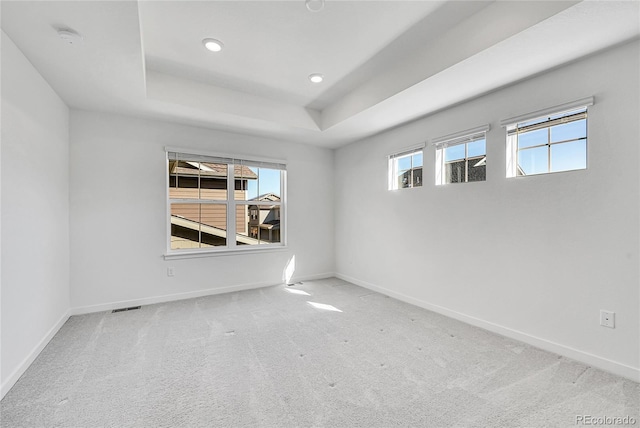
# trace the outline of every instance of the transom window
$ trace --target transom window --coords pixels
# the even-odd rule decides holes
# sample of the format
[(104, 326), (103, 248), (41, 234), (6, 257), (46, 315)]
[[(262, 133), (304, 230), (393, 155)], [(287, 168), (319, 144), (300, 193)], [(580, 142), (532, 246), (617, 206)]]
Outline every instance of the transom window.
[(435, 140), (436, 150), (436, 184), (439, 185), (453, 183), (463, 183), (479, 181), (486, 181), (486, 132), (489, 127), (482, 127), (475, 130), (466, 131), (447, 137), (443, 137)]
[(284, 221), (286, 166), (282, 163), (168, 152), (168, 249), (170, 254), (175, 253), (265, 248), (284, 245), (285, 226)]
[(587, 165), (587, 107), (581, 107), (573, 110), (549, 114), (535, 118), (507, 125), (507, 176), (510, 177), (551, 173), (556, 172), (586, 169)]
[(388, 162), (389, 166), (389, 177), (388, 190), (394, 190), (408, 188), (418, 187), (422, 186), (423, 160), (423, 148), (421, 147), (394, 154), (389, 156)]

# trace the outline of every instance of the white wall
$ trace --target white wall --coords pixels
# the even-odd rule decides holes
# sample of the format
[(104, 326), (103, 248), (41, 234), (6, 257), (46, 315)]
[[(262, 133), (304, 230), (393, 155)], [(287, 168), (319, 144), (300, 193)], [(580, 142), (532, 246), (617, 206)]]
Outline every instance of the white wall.
[[(629, 377), (640, 379), (639, 256), (639, 177), (638, 170), (639, 114), (639, 45), (635, 42), (588, 58), (360, 142), (336, 150), (336, 270), (341, 277), (440, 312), (543, 347)], [(595, 96), (596, 104), (588, 109), (588, 170), (512, 179), (505, 178), (505, 130), (498, 125), (500, 120), (590, 96)], [(387, 191), (387, 155), (404, 147), (488, 123), (492, 125), (487, 141), (488, 164), (487, 182), (434, 186), (434, 148), (428, 143), (425, 152), (425, 187), (391, 192)], [(599, 309), (616, 311), (616, 329), (599, 326)]]
[[(333, 163), (332, 150), (162, 122), (81, 111), (71, 111), (71, 176), (71, 258), (72, 305), (79, 312), (115, 307), (127, 303), (144, 303), (281, 283), (286, 262), (295, 254), (296, 268), (294, 279), (331, 276), (334, 272), (333, 193), (332, 185)], [(163, 256), (166, 250), (166, 163), (165, 146), (192, 148), (223, 153), (284, 159), (288, 160), (288, 250), (255, 254), (231, 255), (164, 261)], [(168, 266), (175, 267), (175, 277), (167, 277)]]
[(67, 107), (18, 49), (6, 34), (2, 31), (2, 102), (1, 217), (2, 221), (1, 250), (1, 391), (3, 396), (19, 377), (66, 319), (69, 307), (69, 137), (68, 133), (69, 113)]

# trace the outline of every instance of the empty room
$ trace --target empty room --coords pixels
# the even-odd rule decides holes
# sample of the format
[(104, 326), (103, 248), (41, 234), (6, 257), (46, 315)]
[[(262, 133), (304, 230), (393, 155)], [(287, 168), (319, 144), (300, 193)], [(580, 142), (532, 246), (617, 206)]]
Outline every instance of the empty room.
[(344, 1), (340, 0), (234, 1), (1, 1), (0, 292), (0, 427), (488, 427), (640, 426), (640, 1)]

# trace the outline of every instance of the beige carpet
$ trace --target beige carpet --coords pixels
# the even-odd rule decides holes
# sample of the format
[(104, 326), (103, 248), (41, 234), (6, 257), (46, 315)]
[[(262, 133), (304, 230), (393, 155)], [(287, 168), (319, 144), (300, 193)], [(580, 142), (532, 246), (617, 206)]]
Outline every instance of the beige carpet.
[(0, 404), (2, 427), (481, 427), (575, 427), (579, 417), (633, 417), (640, 426), (640, 388), (639, 384), (404, 303), (336, 279), (306, 282), (292, 287), (280, 286), (143, 307), (134, 311), (115, 313), (107, 312), (71, 317)]

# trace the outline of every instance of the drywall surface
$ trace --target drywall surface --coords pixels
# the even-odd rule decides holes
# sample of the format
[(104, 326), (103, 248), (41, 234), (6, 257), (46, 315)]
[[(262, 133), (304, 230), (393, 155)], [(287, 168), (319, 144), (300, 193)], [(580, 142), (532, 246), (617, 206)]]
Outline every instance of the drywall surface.
[[(336, 150), (336, 272), (343, 278), (501, 332), (591, 362), (637, 379), (639, 365), (639, 173), (639, 47), (636, 41), (590, 57), (368, 139)], [(499, 126), (500, 120), (591, 96), (596, 97), (588, 118), (588, 170), (506, 179), (505, 168), (505, 129)], [(435, 186), (435, 150), (429, 140), (486, 124), (492, 125), (487, 137), (487, 182)], [(424, 187), (394, 191), (387, 191), (387, 155), (426, 141), (424, 160)], [(605, 309), (616, 312), (616, 329), (599, 326), (599, 310)]]
[(3, 395), (12, 386), (23, 371), (64, 321), (69, 308), (69, 163), (68, 108), (3, 31), (2, 36), (2, 121), (1, 210), (2, 226), (1, 245), (2, 249), (1, 298), (1, 374)]
[[(153, 302), (281, 283), (287, 262), (295, 255), (295, 271), (293, 279), (331, 276), (334, 270), (333, 247), (333, 158), (331, 150), (185, 126), (122, 116), (71, 110), (71, 207), (72, 305), (82, 312), (113, 306), (119, 302)], [(282, 159), (287, 161), (288, 199), (288, 247), (280, 251), (174, 260), (164, 260), (167, 244), (166, 146), (242, 156)], [(167, 276), (167, 267), (174, 267), (174, 277)]]

